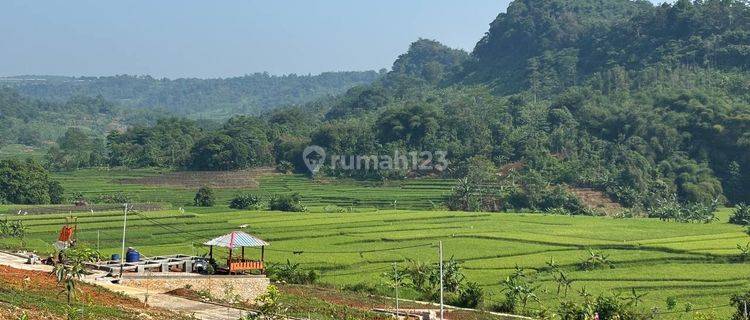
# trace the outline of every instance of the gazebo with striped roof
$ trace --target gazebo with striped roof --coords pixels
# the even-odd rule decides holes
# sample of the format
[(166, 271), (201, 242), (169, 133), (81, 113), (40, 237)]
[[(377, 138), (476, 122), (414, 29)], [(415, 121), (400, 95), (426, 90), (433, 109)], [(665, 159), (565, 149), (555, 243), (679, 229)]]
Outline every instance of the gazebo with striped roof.
[[(264, 260), (264, 252), (265, 246), (270, 245), (266, 241), (241, 231), (232, 231), (231, 233), (215, 238), (204, 243), (206, 245), (210, 247), (209, 256), (213, 260), (213, 246), (229, 248), (229, 256), (227, 260), (227, 266), (229, 274), (245, 271), (258, 270), (262, 273), (265, 273)], [(251, 260), (245, 259), (245, 247), (261, 247), (261, 255), (260, 260)], [(233, 249), (241, 248), (241, 259), (232, 258)]]

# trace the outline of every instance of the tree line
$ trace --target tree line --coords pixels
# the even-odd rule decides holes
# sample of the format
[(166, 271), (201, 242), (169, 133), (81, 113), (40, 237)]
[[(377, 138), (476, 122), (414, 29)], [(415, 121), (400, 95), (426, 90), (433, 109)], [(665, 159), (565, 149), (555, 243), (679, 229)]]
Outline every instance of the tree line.
[[(422, 174), (460, 178), (445, 205), (459, 210), (547, 210), (551, 212), (586, 213), (587, 209), (570, 193), (570, 188), (594, 188), (627, 208), (648, 212), (672, 200), (682, 205), (750, 202), (750, 79), (743, 61), (748, 61), (745, 48), (750, 48), (750, 11), (746, 2), (729, 0), (684, 1), (656, 6), (643, 1), (604, 0), (514, 0), (507, 13), (500, 14), (472, 53), (449, 48), (434, 40), (420, 39), (395, 61), (391, 71), (369, 84), (353, 87), (341, 95), (325, 97), (306, 104), (272, 110), (256, 116), (235, 116), (220, 124), (166, 117), (150, 125), (130, 126), (126, 131), (112, 131), (105, 137), (65, 134), (47, 158), (53, 168), (66, 156), (81, 160), (71, 168), (98, 165), (137, 167), (159, 166), (191, 170), (228, 170), (275, 165), (284, 170), (306, 171), (301, 153), (308, 145), (320, 145), (330, 154), (364, 155), (446, 150), (451, 164), (445, 172), (415, 173), (404, 169), (343, 171), (323, 166), (320, 174), (368, 179), (399, 179)], [(72, 144), (63, 140), (68, 136), (82, 140)], [(711, 51), (695, 50), (713, 44)]]

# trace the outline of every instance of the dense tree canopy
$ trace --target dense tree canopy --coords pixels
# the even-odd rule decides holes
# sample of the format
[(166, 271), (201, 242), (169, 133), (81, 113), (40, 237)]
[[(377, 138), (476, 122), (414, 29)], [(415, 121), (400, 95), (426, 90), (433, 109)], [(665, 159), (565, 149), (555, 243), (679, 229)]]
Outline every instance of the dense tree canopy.
[(0, 160), (0, 203), (29, 204), (38, 204), (61, 203), (62, 199), (63, 190), (59, 183), (50, 179), (46, 170), (38, 163), (31, 160), (26, 161), (10, 160)]
[[(84, 77), (76, 78), (35, 76), (33, 81), (15, 81), (8, 83), (23, 94), (38, 98), (54, 101), (61, 101), (76, 96), (101, 96), (128, 108), (162, 109), (196, 118), (213, 118), (224, 119), (236, 114), (247, 113), (255, 114), (280, 106), (302, 104), (327, 95), (338, 94), (354, 86), (368, 84), (376, 79), (379, 75), (373, 71), (365, 72), (329, 72), (318, 75), (295, 75), (273, 76), (266, 73), (257, 73), (240, 77), (217, 79), (158, 79), (148, 76), (135, 76), (123, 75), (104, 77)], [(41, 77), (46, 81), (38, 81)]]
[[(747, 69), (750, 58), (750, 9), (746, 2), (735, 0), (682, 1), (655, 6), (646, 1), (610, 0), (516, 0), (491, 23), (489, 31), (470, 55), (421, 38), (396, 60), (391, 71), (371, 83), (351, 87), (339, 96), (330, 96), (299, 106), (277, 109), (258, 116), (234, 116), (222, 125), (211, 125), (176, 119), (162, 120), (151, 126), (132, 126), (124, 132), (111, 132), (107, 139), (109, 164), (131, 166), (167, 166), (197, 170), (227, 170), (284, 163), (303, 171), (302, 150), (311, 143), (324, 147), (330, 154), (365, 155), (447, 150), (450, 165), (447, 171), (422, 173), (462, 178), (449, 206), (469, 210), (535, 209), (586, 212), (569, 190), (586, 187), (602, 192), (625, 207), (647, 209), (665, 203), (750, 202), (750, 76)], [(325, 174), (385, 178), (403, 178), (418, 174), (410, 171), (344, 172), (322, 168)], [(77, 146), (98, 145), (91, 137), (72, 131), (57, 142), (61, 151), (68, 149), (68, 140), (89, 142), (73, 144)], [(23, 108), (14, 108), (13, 119), (33, 119)], [(19, 96), (5, 95), (7, 101), (19, 100)]]

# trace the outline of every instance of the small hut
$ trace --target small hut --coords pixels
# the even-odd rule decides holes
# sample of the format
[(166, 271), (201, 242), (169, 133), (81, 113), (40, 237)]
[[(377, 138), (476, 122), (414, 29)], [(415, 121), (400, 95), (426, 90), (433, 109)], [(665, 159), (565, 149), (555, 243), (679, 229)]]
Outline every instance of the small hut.
[[(232, 231), (231, 233), (218, 237), (204, 243), (206, 245), (210, 247), (209, 256), (213, 260), (213, 246), (229, 248), (229, 255), (227, 261), (227, 270), (229, 274), (235, 274), (240, 272), (258, 270), (262, 273), (265, 273), (264, 258), (264, 250), (268, 243), (261, 239), (241, 231)], [(245, 247), (261, 247), (260, 260), (245, 259)], [(239, 258), (232, 255), (235, 248), (241, 248), (241, 254)]]

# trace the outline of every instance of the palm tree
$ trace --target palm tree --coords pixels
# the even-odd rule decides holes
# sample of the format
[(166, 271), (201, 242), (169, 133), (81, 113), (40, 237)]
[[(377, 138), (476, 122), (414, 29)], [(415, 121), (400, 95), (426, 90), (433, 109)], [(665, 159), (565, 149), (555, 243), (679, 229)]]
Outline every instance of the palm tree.
[(640, 293), (640, 294), (636, 292), (635, 288), (631, 288), (631, 295), (628, 299), (628, 304), (637, 307), (639, 303), (642, 303), (643, 299), (643, 297), (648, 294), (646, 293)]
[(562, 271), (559, 271), (559, 272), (554, 278), (557, 283), (557, 294), (559, 295), (561, 288), (564, 288), (564, 296), (567, 297), (568, 290), (569, 290), (573, 282), (573, 280), (568, 278), (566, 274)]

